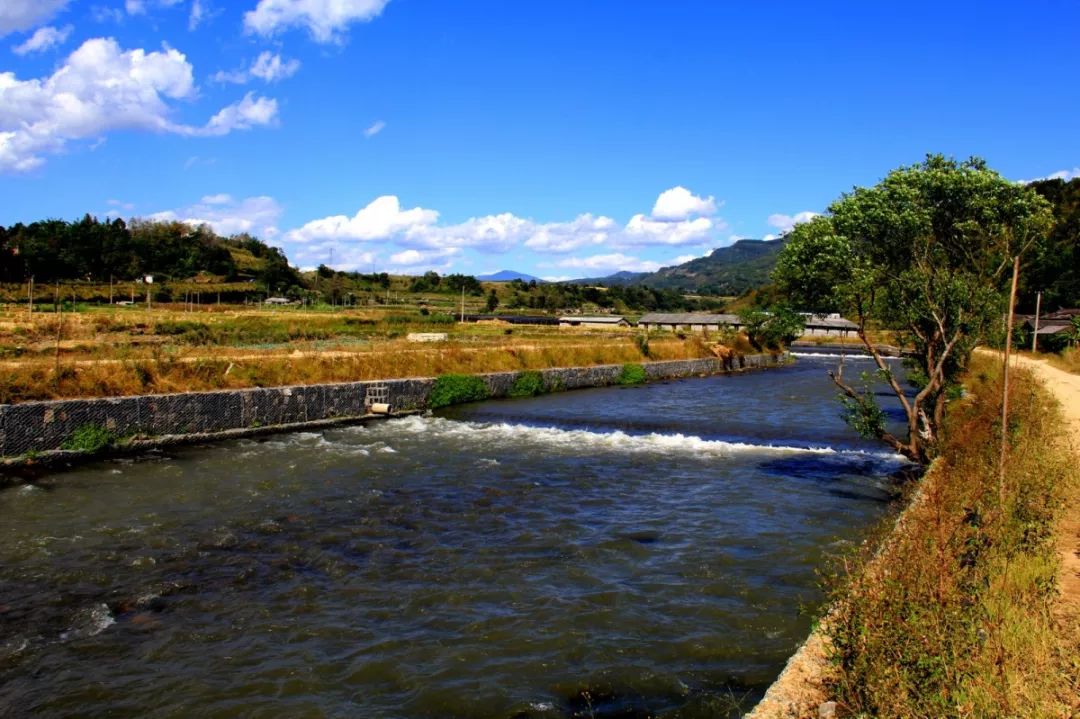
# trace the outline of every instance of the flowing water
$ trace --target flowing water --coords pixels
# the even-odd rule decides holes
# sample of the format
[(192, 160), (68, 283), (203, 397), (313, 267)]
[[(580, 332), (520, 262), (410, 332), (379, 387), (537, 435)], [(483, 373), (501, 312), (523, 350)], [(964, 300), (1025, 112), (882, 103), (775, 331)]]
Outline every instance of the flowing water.
[(822, 358), (805, 357), (790, 369), (482, 403), (366, 425), (227, 442), (90, 465), (0, 494), (0, 716), (218, 717), (726, 717), (759, 696), (809, 629), (808, 607), (819, 601), (814, 568), (884, 512), (900, 459), (854, 437), (841, 421)]

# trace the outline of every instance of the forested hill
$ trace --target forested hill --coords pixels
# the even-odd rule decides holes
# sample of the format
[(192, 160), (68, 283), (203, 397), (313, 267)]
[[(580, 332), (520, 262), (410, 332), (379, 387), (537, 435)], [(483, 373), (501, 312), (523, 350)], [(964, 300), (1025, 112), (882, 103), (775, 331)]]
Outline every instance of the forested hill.
[(1043, 291), (1042, 311), (1052, 311), (1059, 308), (1080, 306), (1080, 177), (1066, 182), (1059, 179), (1036, 181), (1030, 186), (1051, 203), (1056, 223), (1042, 249), (1024, 262), (1024, 268), (1021, 274), (1021, 288), (1018, 300), (1018, 309), (1023, 312), (1035, 312), (1036, 292)]
[(771, 241), (743, 239), (730, 246), (715, 249), (708, 256), (692, 260), (681, 265), (663, 268), (638, 280), (639, 284), (660, 288), (672, 288), (716, 295), (737, 295), (746, 290), (762, 286), (770, 282), (770, 277), (780, 251), (786, 242), (782, 239)]
[(226, 281), (256, 279), (270, 286), (287, 286), (301, 283), (282, 251), (246, 234), (222, 237), (207, 226), (194, 227), (180, 222), (159, 222), (136, 220), (127, 223), (120, 219), (102, 221), (87, 215), (78, 221), (49, 220), (0, 228), (0, 282), (22, 282), (32, 276), (39, 282), (76, 279), (102, 282), (131, 280), (148, 274), (167, 279), (186, 279), (202, 274), (211, 275)]

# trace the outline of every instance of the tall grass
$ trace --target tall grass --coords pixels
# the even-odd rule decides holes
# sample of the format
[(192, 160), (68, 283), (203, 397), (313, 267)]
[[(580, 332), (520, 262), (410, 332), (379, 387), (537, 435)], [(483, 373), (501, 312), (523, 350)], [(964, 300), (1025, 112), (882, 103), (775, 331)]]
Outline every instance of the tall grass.
[(998, 367), (986, 358), (973, 359), (969, 396), (951, 407), (942, 455), (924, 477), (914, 502), (886, 543), (875, 554), (868, 548), (844, 561), (846, 569), (836, 586), (826, 630), (837, 672), (832, 688), (836, 697), (852, 715), (871, 717), (1074, 717), (1080, 692), (1080, 626), (1063, 626), (1052, 610), (1056, 597), (1055, 526), (1067, 498), (1077, 485), (1077, 471), (1062, 435), (1062, 420), (1054, 402), (1030, 374), (1016, 369), (1012, 376), (1011, 411), (1007, 434), (1009, 459), (1003, 485), (999, 485), (998, 464), (1001, 386)]

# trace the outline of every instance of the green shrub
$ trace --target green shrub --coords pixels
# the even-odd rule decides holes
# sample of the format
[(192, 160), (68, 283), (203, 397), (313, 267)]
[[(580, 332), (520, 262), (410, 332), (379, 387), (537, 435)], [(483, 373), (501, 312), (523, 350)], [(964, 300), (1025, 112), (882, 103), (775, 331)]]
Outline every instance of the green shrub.
[(62, 449), (93, 453), (114, 445), (117, 438), (115, 434), (109, 430), (96, 424), (84, 424), (76, 429), (68, 439), (62, 444)]
[(536, 396), (544, 393), (544, 383), (542, 374), (537, 371), (526, 371), (518, 374), (509, 393), (509, 397), (527, 397)]
[(634, 336), (634, 340), (639, 350), (644, 357), (648, 358), (651, 356), (648, 338), (646, 334), (638, 334)]
[(473, 375), (449, 374), (437, 378), (432, 389), (429, 400), (429, 406), (433, 409), (461, 403), (483, 400), (489, 398), (489, 391), (481, 378)]
[(634, 385), (644, 383), (647, 379), (645, 371), (642, 365), (634, 363), (628, 363), (623, 365), (621, 372), (616, 382), (621, 385)]

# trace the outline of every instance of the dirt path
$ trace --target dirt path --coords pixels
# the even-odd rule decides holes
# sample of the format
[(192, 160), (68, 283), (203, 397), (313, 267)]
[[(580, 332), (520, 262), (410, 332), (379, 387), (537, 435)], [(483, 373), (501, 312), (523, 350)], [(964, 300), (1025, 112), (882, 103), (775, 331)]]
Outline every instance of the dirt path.
[[(1062, 413), (1068, 426), (1065, 434), (1072, 445), (1072, 451), (1080, 463), (1080, 376), (1053, 367), (1042, 361), (1020, 355), (1014, 357), (1015, 365), (1031, 370), (1061, 404)], [(1060, 592), (1060, 610), (1067, 615), (1080, 618), (1080, 505), (1072, 504), (1066, 511), (1059, 533), (1058, 548), (1062, 563), (1062, 570), (1059, 578)]]

